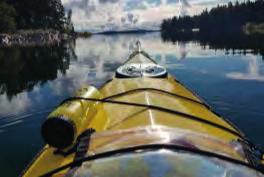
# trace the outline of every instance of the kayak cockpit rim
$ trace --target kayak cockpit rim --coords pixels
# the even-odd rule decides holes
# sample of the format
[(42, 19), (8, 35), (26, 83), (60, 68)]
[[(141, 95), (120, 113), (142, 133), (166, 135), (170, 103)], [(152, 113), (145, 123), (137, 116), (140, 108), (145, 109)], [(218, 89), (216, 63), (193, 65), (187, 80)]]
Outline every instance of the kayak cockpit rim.
[(186, 153), (194, 154), (213, 158), (217, 158), (234, 164), (244, 166), (257, 171), (263, 174), (264, 174), (264, 170), (260, 169), (253, 165), (239, 160), (222, 155), (210, 152), (197, 149), (189, 148), (187, 147), (170, 144), (150, 144), (148, 145), (144, 145), (131, 147), (115, 150), (113, 150), (90, 156), (85, 157), (69, 163), (65, 165), (41, 175), (41, 177), (49, 177), (52, 175), (64, 170), (69, 169), (67, 168), (73, 169), (73, 168), (81, 166), (84, 162), (96, 160), (104, 158), (108, 158), (116, 155), (120, 155), (130, 153), (141, 153), (145, 151), (152, 151), (164, 149), (178, 152), (178, 151)]

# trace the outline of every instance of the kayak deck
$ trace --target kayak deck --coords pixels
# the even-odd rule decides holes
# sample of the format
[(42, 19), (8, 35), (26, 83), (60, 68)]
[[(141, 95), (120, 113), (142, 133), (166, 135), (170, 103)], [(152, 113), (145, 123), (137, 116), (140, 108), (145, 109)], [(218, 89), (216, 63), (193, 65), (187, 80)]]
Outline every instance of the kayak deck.
[[(148, 78), (118, 79), (114, 79), (102, 87), (100, 91), (105, 97), (111, 100), (121, 101), (125, 102), (145, 104), (182, 112), (220, 125), (230, 129), (236, 131), (230, 124), (209, 110), (207, 106), (198, 98), (170, 76), (169, 75), (168, 79)], [(191, 120), (187, 120), (182, 116), (173, 114), (165, 113), (161, 111), (144, 108), (111, 104), (105, 104), (104, 107), (108, 121), (105, 127), (106, 130), (120, 129), (124, 129), (142, 126), (156, 126), (160, 125), (177, 128), (178, 127), (184, 128), (212, 135), (228, 141), (232, 139), (237, 139), (237, 137), (214, 127), (206, 125), (200, 122)], [(120, 96), (111, 97), (114, 95), (118, 95)]]
[[(232, 142), (239, 140), (243, 135), (233, 126), (221, 117), (216, 114), (200, 99), (170, 75), (164, 78), (149, 78), (145, 77), (127, 78), (119, 78), (115, 77), (110, 81), (103, 85), (99, 90), (103, 96), (102, 101), (96, 115), (91, 120), (87, 127), (95, 129), (97, 133), (91, 137), (91, 147), (89, 153), (93, 154), (100, 152), (99, 147), (115, 140), (123, 136), (129, 135), (131, 138), (130, 142), (122, 142), (115, 148), (121, 148), (154, 143), (153, 138), (157, 135), (156, 142), (166, 142), (159, 139), (162, 131), (166, 140), (170, 136), (180, 136), (182, 131), (192, 132), (188, 138), (201, 147), (225, 155), (241, 161), (247, 162), (243, 154), (239, 154), (232, 146)], [(37, 158), (23, 176), (39, 176), (73, 161), (75, 153), (65, 157), (60, 155), (54, 155), (55, 148), (46, 145)], [(139, 53), (132, 57), (127, 63), (139, 63), (149, 61), (146, 56)], [(147, 140), (139, 141), (137, 138), (142, 137), (139, 133), (143, 131), (148, 132), (153, 137)], [(67, 171), (65, 170), (53, 176), (62, 176)], [(133, 137), (137, 131), (139, 135), (134, 140)], [(218, 140), (213, 142), (210, 139)]]

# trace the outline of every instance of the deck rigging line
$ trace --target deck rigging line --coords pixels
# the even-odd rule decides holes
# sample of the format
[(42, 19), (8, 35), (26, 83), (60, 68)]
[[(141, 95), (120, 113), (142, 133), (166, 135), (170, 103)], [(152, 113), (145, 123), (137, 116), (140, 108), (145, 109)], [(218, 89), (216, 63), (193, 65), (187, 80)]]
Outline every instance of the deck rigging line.
[(78, 97), (71, 97), (66, 99), (60, 104), (63, 104), (70, 101), (82, 100), (87, 101), (97, 102), (114, 104), (125, 105), (130, 106), (141, 107), (150, 109), (160, 111), (177, 115), (182, 116), (182, 118), (188, 119), (203, 123), (219, 129), (234, 135), (239, 137), (240, 138), (245, 141), (248, 141), (244, 136), (237, 132), (231, 129), (215, 123), (204, 119), (193, 115), (188, 114), (178, 111), (161, 107), (153, 105), (149, 105), (137, 103), (133, 103), (120, 101), (111, 100), (101, 99), (90, 98)]
[(166, 91), (158, 89), (152, 88), (139, 88), (137, 89), (129, 90), (121, 93), (103, 98), (103, 100), (115, 99), (115, 98), (130, 94), (132, 94), (136, 92), (145, 91), (153, 91), (158, 92), (169, 95), (185, 100), (198, 104), (205, 106), (207, 109), (208, 107), (209, 106), (205, 104), (194, 99), (189, 98), (175, 93), (173, 93)]

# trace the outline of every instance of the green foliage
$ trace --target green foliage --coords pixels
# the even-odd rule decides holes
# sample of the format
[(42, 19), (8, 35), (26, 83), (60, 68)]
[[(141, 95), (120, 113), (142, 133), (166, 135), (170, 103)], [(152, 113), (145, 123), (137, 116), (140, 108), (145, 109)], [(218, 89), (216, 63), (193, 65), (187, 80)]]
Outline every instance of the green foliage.
[(11, 0), (7, 0), (7, 2), (15, 8), (18, 14), (16, 19), (18, 26), (19, 29), (36, 29), (41, 28), (45, 29), (50, 28), (61, 30), (64, 28), (64, 24), (65, 18), (64, 8), (62, 5), (61, 0)]
[(1, 0), (0, 5), (0, 32), (11, 31), (18, 29), (54, 29), (62, 31), (65, 31), (66, 27), (70, 32), (74, 31), (73, 25), (71, 21), (71, 14), (70, 12), (66, 18), (65, 15), (65, 11), (63, 6), (61, 0)]
[(72, 12), (71, 8), (68, 12), (66, 17), (65, 18), (65, 25), (64, 32), (68, 34), (74, 33), (75, 29), (74, 31), (74, 26), (71, 18), (72, 16)]
[(244, 27), (244, 29), (245, 33), (250, 35), (253, 34), (264, 34), (264, 23), (257, 24), (253, 23), (247, 23)]
[(0, 32), (11, 32), (15, 30), (16, 28), (16, 24), (15, 19), (16, 13), (15, 9), (11, 6), (4, 2), (0, 2)]
[(87, 38), (91, 37), (92, 34), (88, 32), (78, 32), (77, 35), (78, 37)]
[(201, 32), (202, 31), (233, 31), (242, 30), (242, 27), (249, 22), (259, 23), (264, 22), (264, 0), (258, 0), (254, 1), (248, 1), (241, 3), (236, 2), (234, 4), (230, 2), (226, 5), (218, 6), (214, 8), (209, 11), (206, 9), (199, 15), (191, 17), (187, 16), (183, 17), (172, 17), (174, 18), (164, 20), (161, 26), (162, 31), (172, 33), (176, 31), (187, 30), (195, 28), (199, 28)]

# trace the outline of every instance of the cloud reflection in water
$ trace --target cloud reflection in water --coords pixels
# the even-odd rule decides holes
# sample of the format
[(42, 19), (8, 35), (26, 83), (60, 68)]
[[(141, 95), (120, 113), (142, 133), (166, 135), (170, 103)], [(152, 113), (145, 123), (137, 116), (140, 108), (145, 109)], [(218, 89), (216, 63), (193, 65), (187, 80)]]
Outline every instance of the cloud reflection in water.
[[(62, 100), (73, 94), (75, 90), (85, 84), (90, 84), (99, 87), (107, 80), (111, 78), (115, 70), (121, 63), (125, 61), (137, 40), (140, 40), (144, 49), (154, 58), (156, 58), (157, 62), (173, 71), (179, 69), (186, 71), (196, 71), (204, 74), (224, 76), (233, 79), (242, 79), (263, 81), (264, 77), (261, 71), (261, 58), (253, 55), (244, 56), (239, 59), (233, 60), (233, 55), (226, 55), (223, 50), (216, 51), (207, 47), (200, 46), (199, 43), (189, 42), (186, 43), (180, 42), (174, 44), (162, 41), (159, 33), (151, 33), (147, 34), (113, 35), (96, 35), (88, 39), (76, 39), (74, 54), (78, 58), (70, 57), (64, 70), (65, 73), (57, 71), (56, 78), (52, 78), (41, 84), (37, 84), (30, 90), (20, 92), (10, 99), (4, 94), (0, 94), (0, 117), (4, 117), (10, 114), (18, 114), (44, 108), (49, 108), (55, 106)], [(232, 65), (233, 70), (230, 72), (225, 65)], [(63, 66), (59, 60), (57, 70)], [(196, 61), (201, 61), (198, 66)], [(43, 72), (49, 72), (49, 70), (43, 70)], [(24, 49), (25, 54), (28, 49)], [(62, 56), (62, 61), (66, 58)], [(216, 61), (211, 62), (212, 58)], [(43, 76), (40, 72), (39, 75)], [(216, 69), (211, 69), (215, 67)]]

